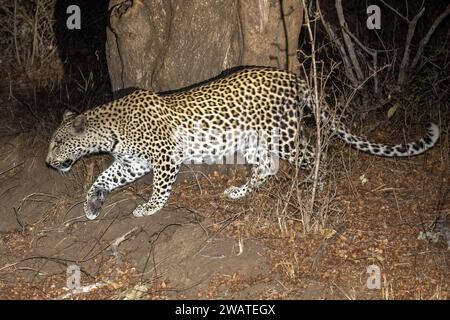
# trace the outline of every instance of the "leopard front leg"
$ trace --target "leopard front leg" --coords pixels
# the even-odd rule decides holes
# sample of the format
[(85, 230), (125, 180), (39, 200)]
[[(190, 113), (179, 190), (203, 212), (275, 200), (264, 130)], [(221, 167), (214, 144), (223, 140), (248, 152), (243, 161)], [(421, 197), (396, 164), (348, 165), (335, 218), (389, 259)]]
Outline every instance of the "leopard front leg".
[(153, 174), (154, 172), (153, 181), (153, 192), (151, 197), (148, 202), (138, 206), (133, 212), (134, 217), (139, 217), (151, 215), (157, 212), (164, 206), (168, 199), (169, 199), (173, 184), (175, 181), (180, 168), (180, 164), (169, 160), (165, 161), (165, 163), (155, 164)]
[(134, 181), (151, 171), (152, 166), (148, 163), (138, 159), (120, 157), (122, 158), (116, 160), (110, 167), (101, 173), (91, 187), (87, 194), (86, 201), (84, 204), (84, 210), (87, 218), (92, 220), (98, 217), (102, 206), (108, 194), (115, 189), (123, 186)]
[(84, 210), (86, 217), (90, 220), (94, 220), (99, 214), (102, 206), (105, 200), (107, 195), (110, 191), (111, 190), (104, 189), (100, 189), (102, 188), (92, 186), (88, 192), (86, 199), (86, 201), (84, 204)]

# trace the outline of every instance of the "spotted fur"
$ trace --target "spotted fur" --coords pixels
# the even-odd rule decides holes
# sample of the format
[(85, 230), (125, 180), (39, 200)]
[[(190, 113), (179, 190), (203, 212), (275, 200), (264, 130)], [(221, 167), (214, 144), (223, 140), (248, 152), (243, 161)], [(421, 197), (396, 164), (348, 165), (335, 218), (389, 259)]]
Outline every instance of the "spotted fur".
[[(77, 116), (69, 112), (65, 114), (62, 122), (52, 137), (46, 161), (51, 166), (63, 172), (69, 171), (73, 164), (84, 155), (102, 152), (110, 153), (114, 159), (113, 164), (99, 176), (88, 192), (84, 208), (87, 217), (92, 220), (97, 217), (108, 193), (137, 179), (153, 170), (153, 194), (148, 202), (137, 207), (133, 213), (137, 217), (153, 214), (162, 208), (167, 201), (181, 164), (189, 160), (200, 161), (217, 159), (239, 150), (252, 166), (252, 174), (243, 186), (229, 188), (224, 192), (231, 198), (239, 198), (259, 187), (274, 171), (273, 152), (279, 157), (306, 169), (314, 162), (315, 150), (304, 133), (302, 121), (303, 106), (314, 112), (311, 93), (305, 82), (293, 74), (274, 69), (253, 67), (244, 69), (227, 76), (193, 88), (169, 94), (160, 94), (149, 91), (139, 90), (117, 100), (90, 110)], [(329, 116), (329, 112), (325, 105), (321, 113), (321, 120), (328, 123), (338, 137), (355, 148), (378, 156), (412, 156), (420, 154), (433, 146), (439, 137), (439, 129), (435, 124), (429, 124), (427, 134), (417, 142), (394, 145), (385, 145), (371, 142), (350, 133), (344, 124)], [(249, 134), (240, 139), (227, 138), (230, 132), (252, 132), (259, 136), (264, 133), (270, 133), (264, 147), (257, 144), (249, 145)], [(205, 140), (192, 139), (198, 132), (207, 132)], [(272, 130), (277, 134), (271, 135)]]

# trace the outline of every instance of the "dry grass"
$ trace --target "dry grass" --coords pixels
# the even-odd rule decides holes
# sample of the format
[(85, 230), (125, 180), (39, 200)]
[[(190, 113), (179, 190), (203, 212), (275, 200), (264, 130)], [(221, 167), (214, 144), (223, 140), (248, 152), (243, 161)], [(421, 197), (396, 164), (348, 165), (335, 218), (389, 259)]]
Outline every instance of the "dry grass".
[(0, 4), (0, 15), (2, 22), (0, 26), (0, 33), (2, 41), (0, 56), (11, 64), (25, 72), (32, 78), (40, 81), (50, 78), (54, 79), (55, 74), (50, 72), (53, 67), (55, 71), (61, 69), (58, 66), (58, 54), (55, 35), (53, 31), (54, 17), (53, 18), (56, 0), (37, 0), (33, 2), (26, 0), (2, 0)]

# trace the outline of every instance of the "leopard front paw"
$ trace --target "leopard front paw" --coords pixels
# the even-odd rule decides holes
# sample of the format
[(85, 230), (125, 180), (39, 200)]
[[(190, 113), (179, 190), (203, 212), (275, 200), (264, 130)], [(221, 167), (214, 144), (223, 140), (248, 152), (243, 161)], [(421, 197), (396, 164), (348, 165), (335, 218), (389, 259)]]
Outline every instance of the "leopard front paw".
[(162, 208), (146, 203), (138, 206), (137, 206), (133, 212), (133, 215), (136, 217), (140, 217), (152, 215), (159, 211)]
[(101, 210), (103, 204), (105, 200), (107, 194), (107, 190), (99, 189), (92, 193), (93, 194), (88, 195), (86, 202), (84, 204), (84, 211), (86, 216), (89, 220), (93, 220), (97, 218)]

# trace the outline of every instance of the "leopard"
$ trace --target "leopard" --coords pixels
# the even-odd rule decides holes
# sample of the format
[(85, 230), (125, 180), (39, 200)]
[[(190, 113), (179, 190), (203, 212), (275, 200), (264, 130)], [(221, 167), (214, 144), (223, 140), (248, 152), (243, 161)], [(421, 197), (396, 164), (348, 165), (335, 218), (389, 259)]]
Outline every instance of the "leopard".
[(244, 67), (239, 70), (200, 85), (185, 89), (159, 93), (150, 90), (138, 89), (122, 97), (80, 113), (66, 111), (61, 122), (51, 137), (48, 153), (45, 160), (48, 166), (66, 175), (80, 158), (91, 154), (106, 153), (113, 157), (112, 164), (100, 174), (87, 192), (84, 210), (86, 217), (91, 220), (97, 218), (107, 197), (112, 191), (131, 183), (153, 171), (153, 189), (149, 200), (137, 206), (132, 213), (136, 217), (150, 216), (161, 210), (167, 203), (177, 176), (183, 163), (190, 161), (209, 163), (238, 152), (251, 167), (251, 172), (243, 185), (227, 187), (223, 194), (232, 199), (239, 199), (260, 188), (267, 179), (276, 173), (277, 158), (306, 170), (311, 169), (316, 159), (316, 145), (312, 143), (305, 126), (305, 118), (308, 113), (320, 117), (320, 122), (330, 129), (331, 134), (357, 150), (377, 156), (388, 157), (409, 157), (419, 155), (433, 147), (439, 139), (440, 131), (436, 124), (430, 122), (426, 127), (426, 133), (414, 142), (397, 144), (384, 144), (372, 142), (361, 136), (351, 133), (343, 121), (334, 116), (330, 106), (325, 103), (317, 104), (313, 91), (306, 80), (291, 72), (269, 67)]

